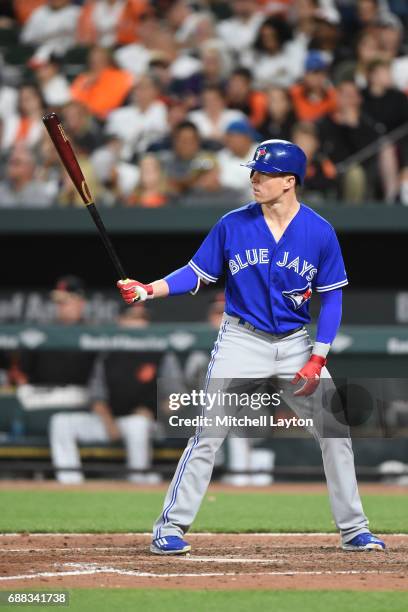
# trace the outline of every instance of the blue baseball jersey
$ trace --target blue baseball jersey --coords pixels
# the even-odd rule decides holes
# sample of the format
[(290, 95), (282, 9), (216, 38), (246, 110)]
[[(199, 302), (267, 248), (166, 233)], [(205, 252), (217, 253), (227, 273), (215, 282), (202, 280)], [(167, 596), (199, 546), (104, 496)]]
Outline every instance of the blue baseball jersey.
[(309, 304), (313, 291), (324, 292), (340, 288), (348, 283), (340, 246), (333, 227), (317, 213), (303, 204), (277, 243), (265, 220), (261, 206), (254, 202), (224, 215), (211, 230), (189, 264), (196, 274), (207, 283), (215, 282), (226, 272), (226, 313), (246, 320), (257, 328), (270, 333), (280, 334), (310, 322)]

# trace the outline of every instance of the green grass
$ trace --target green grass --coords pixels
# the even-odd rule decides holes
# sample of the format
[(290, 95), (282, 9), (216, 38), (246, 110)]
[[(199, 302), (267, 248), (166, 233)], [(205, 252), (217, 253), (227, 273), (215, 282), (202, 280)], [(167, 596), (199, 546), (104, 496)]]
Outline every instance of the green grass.
[[(0, 490), (0, 532), (137, 532), (150, 531), (154, 520), (161, 510), (165, 492), (148, 491), (85, 491), (59, 490), (48, 491)], [(327, 494), (296, 494), (260, 492), (210, 492), (206, 497), (192, 531), (231, 532), (330, 532), (335, 530), (329, 507)], [(370, 520), (370, 528), (375, 532), (408, 532), (408, 496), (366, 494), (363, 498), (365, 511)]]
[[(210, 591), (155, 590), (103, 589), (97, 590), (78, 589), (70, 591), (70, 604), (68, 608), (60, 607), (51, 609), (66, 610), (73, 612), (91, 612), (96, 609), (100, 612), (111, 612), (116, 609), (125, 612), (143, 611), (148, 612), (173, 612), (192, 609), (198, 612), (246, 612), (251, 609), (272, 610), (279, 612), (326, 612), (330, 610), (338, 612), (406, 612), (408, 605), (408, 596), (406, 592), (307, 591)], [(36, 606), (35, 610), (50, 610), (50, 607)], [(12, 609), (10, 606), (2, 609)]]

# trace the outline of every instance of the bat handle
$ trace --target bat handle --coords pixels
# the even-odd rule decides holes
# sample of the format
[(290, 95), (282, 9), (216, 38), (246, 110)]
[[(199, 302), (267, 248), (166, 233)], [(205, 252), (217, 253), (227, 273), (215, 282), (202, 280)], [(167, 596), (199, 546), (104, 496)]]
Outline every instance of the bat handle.
[(130, 279), (129, 278), (122, 265), (109, 237), (107, 233), (103, 222), (93, 202), (91, 202), (86, 207), (93, 219), (95, 224), (99, 231), (100, 236), (108, 253), (113, 264), (120, 279), (125, 281)]

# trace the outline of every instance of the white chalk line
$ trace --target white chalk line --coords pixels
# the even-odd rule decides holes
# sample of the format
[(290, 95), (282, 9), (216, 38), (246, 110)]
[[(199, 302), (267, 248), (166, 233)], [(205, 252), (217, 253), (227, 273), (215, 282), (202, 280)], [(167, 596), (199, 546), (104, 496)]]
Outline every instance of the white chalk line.
[[(262, 559), (252, 558), (223, 557), (195, 557), (181, 555), (175, 560), (178, 562), (207, 562), (230, 563), (257, 563), (261, 564), (276, 563), (282, 564), (284, 561), (276, 558)], [(139, 549), (128, 547), (66, 547), (62, 548), (54, 548), (46, 550), (48, 553), (63, 552), (67, 553), (82, 552), (111, 552), (116, 554), (119, 552), (126, 552), (130, 553), (135, 552), (139, 552)], [(44, 553), (44, 548), (20, 548), (16, 549), (8, 549), (4, 551), (0, 551), (0, 557), (2, 552), (9, 553)]]
[(167, 573), (161, 574), (150, 572), (141, 572), (133, 570), (126, 570), (89, 563), (65, 563), (63, 564), (55, 564), (65, 568), (70, 567), (74, 569), (56, 572), (38, 572), (30, 574), (23, 574), (11, 576), (0, 577), (0, 581), (5, 581), (31, 579), (46, 577), (56, 577), (107, 574), (113, 574), (136, 577), (165, 578), (192, 577), (196, 578), (211, 577), (225, 577), (232, 576), (236, 578), (243, 575), (248, 576), (289, 576), (306, 575), (310, 576), (331, 575), (340, 575), (395, 574), (400, 573), (393, 571), (386, 571), (380, 572), (375, 570), (313, 571), (278, 571), (262, 572), (239, 574), (235, 572), (218, 572), (196, 573)]
[[(212, 563), (249, 564), (253, 563), (266, 565), (272, 563), (282, 565), (287, 562), (279, 558), (248, 558), (230, 557), (192, 556), (188, 554), (173, 557), (173, 561), (179, 564), (186, 563)], [(114, 552), (116, 557), (119, 557), (118, 552), (123, 552), (128, 553), (139, 552), (139, 549), (128, 547), (120, 547), (116, 548), (110, 547), (66, 547), (62, 548), (52, 548), (47, 550), (48, 553), (64, 552), (68, 554), (86, 552)], [(34, 548), (22, 548), (18, 549), (8, 549), (3, 552), (7, 553), (44, 553), (44, 548), (32, 549)], [(369, 563), (372, 559), (363, 556), (360, 560)], [(151, 557), (148, 551), (145, 553)], [(0, 559), (2, 552), (0, 551)]]
[(264, 564), (273, 563), (277, 563), (281, 564), (285, 562), (285, 561), (278, 559), (256, 559), (246, 558), (210, 557), (205, 557), (187, 556), (183, 559), (179, 559), (188, 562), (195, 562), (202, 563), (206, 562), (229, 563), (234, 563), (247, 564), (255, 563)]

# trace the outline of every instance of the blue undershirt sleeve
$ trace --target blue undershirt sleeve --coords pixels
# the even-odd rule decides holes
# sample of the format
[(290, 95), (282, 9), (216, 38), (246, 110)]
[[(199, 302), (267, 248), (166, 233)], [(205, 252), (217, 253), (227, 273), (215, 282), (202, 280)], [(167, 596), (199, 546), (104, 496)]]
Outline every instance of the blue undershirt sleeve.
[(191, 292), (195, 294), (199, 287), (200, 280), (190, 265), (187, 265), (166, 276), (164, 279), (167, 283), (169, 287), (169, 295), (179, 295)]
[(319, 317), (317, 324), (316, 342), (331, 344), (335, 338), (341, 322), (342, 312), (342, 289), (335, 289), (333, 290), (324, 292), (320, 294), (321, 305)]

